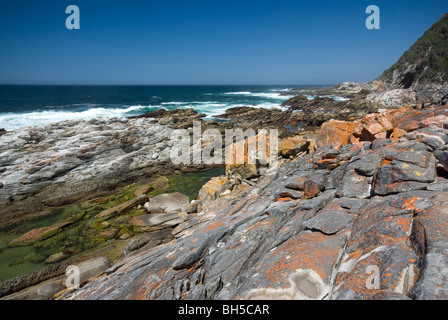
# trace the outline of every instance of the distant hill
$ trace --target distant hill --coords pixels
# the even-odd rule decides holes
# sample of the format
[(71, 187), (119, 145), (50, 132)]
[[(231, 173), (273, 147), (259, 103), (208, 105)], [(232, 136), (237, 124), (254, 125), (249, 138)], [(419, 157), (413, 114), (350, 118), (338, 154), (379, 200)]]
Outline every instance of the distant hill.
[(441, 19), (425, 32), (423, 36), (416, 41), (399, 59), (393, 66), (385, 71), (378, 79), (387, 83), (396, 88), (406, 89), (411, 88), (428, 83), (443, 83), (448, 81), (448, 14), (445, 14)]

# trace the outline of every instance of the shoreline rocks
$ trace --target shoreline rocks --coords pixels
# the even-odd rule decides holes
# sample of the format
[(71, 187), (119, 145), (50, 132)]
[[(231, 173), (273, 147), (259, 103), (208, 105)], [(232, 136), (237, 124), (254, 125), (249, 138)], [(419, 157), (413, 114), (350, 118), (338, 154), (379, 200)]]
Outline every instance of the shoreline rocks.
[[(283, 161), (276, 173), (261, 176), (250, 185), (235, 185), (215, 198), (205, 202), (201, 213), (178, 225), (173, 232), (176, 238), (167, 245), (161, 245), (136, 252), (129, 258), (124, 257), (104, 279), (87, 283), (83, 288), (62, 295), (62, 299), (350, 299), (447, 299), (444, 293), (448, 288), (443, 270), (447, 269), (444, 208), (448, 202), (443, 186), (448, 184), (443, 166), (448, 131), (443, 120), (433, 118), (446, 112), (444, 108), (425, 109), (422, 114), (418, 109), (389, 110), (394, 117), (390, 119), (382, 111), (355, 123), (363, 126), (374, 120), (384, 128), (390, 123), (394, 126), (402, 124), (405, 118), (411, 122), (418, 118), (418, 126), (395, 140), (388, 138), (361, 135), (359, 141), (344, 141), (337, 150), (330, 145), (322, 146), (310, 154)], [(371, 273), (365, 272), (370, 265), (378, 270), (378, 287), (368, 279)], [(380, 120), (384, 116), (389, 122)]]

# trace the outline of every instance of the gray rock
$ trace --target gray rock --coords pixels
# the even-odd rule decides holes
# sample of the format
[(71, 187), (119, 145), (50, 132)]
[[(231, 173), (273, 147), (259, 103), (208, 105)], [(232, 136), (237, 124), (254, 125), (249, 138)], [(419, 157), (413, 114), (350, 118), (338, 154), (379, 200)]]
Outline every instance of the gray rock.
[(168, 213), (164, 214), (149, 214), (136, 217), (131, 220), (132, 223), (137, 226), (143, 231), (152, 230), (159, 228), (163, 228), (174, 227), (185, 221), (187, 218), (187, 216), (182, 217), (177, 213)]
[(88, 280), (98, 276), (108, 269), (112, 266), (112, 262), (108, 258), (104, 257), (97, 257), (99, 258), (94, 258), (80, 263), (76, 265), (79, 269), (79, 282), (80, 284)]
[(190, 204), (189, 197), (178, 192), (172, 193), (162, 194), (155, 197), (151, 198), (149, 202), (145, 203), (144, 208), (150, 213), (159, 213), (163, 212), (167, 213), (180, 212), (186, 212), (186, 211)]

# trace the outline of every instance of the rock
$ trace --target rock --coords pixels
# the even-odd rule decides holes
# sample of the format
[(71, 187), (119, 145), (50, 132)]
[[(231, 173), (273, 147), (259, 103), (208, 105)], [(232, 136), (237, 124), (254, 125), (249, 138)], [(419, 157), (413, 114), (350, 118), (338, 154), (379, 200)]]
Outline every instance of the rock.
[(168, 185), (169, 181), (167, 177), (160, 177), (152, 184), (157, 188), (162, 190), (166, 189), (167, 185)]
[(317, 144), (320, 147), (330, 145), (334, 148), (338, 149), (347, 144), (350, 136), (358, 125), (357, 123), (342, 121), (331, 121), (323, 124), (320, 133), (318, 137)]
[(26, 233), (20, 237), (13, 240), (8, 243), (8, 247), (25, 246), (30, 245), (34, 243), (48, 238), (62, 231), (63, 228), (68, 226), (73, 222), (62, 222), (49, 227), (45, 227), (34, 229)]
[(143, 231), (148, 231), (177, 226), (179, 224), (185, 221), (186, 219), (185, 217), (181, 217), (178, 213), (166, 213), (164, 214), (150, 214), (136, 217), (131, 219), (131, 223), (138, 227)]
[(279, 143), (278, 150), (280, 155), (285, 158), (294, 157), (298, 154), (303, 151), (308, 152), (310, 148), (311, 144), (311, 142), (303, 137), (301, 136), (292, 136), (294, 137), (289, 137), (281, 140)]
[(419, 255), (422, 266), (422, 273), (416, 282), (410, 293), (410, 297), (414, 299), (425, 300), (446, 300), (448, 297), (447, 292), (448, 284), (447, 280), (448, 276), (447, 272), (448, 258), (446, 254), (448, 246), (447, 237), (447, 212), (446, 207), (448, 198), (445, 193), (442, 193), (435, 198), (436, 205), (421, 213), (415, 218), (410, 238), (413, 249)]
[(0, 184), (0, 189), (4, 187), (4, 185), (1, 181)]
[[(437, 167), (437, 161), (443, 161), (445, 147), (441, 148), (437, 142), (445, 141), (446, 128), (440, 127), (426, 127), (422, 120), (444, 114), (443, 108), (415, 110), (408, 106), (399, 109), (368, 113), (364, 119), (357, 120), (350, 135), (359, 140), (356, 145), (340, 144), (336, 150), (332, 144), (323, 146), (307, 155), (282, 161), (275, 174), (260, 176), (246, 185), (235, 185), (222, 196), (204, 202), (200, 214), (192, 215), (174, 213), (148, 214), (133, 218), (132, 223), (148, 233), (144, 239), (131, 239), (125, 256), (107, 272), (107, 276), (96, 279), (78, 290), (64, 293), (60, 299), (220, 299), (224, 300), (245, 299), (391, 299), (445, 299), (446, 283), (448, 269), (445, 209), (448, 199), (444, 192), (446, 181), (445, 172)], [(384, 130), (386, 138), (369, 131), (375, 139), (363, 141), (362, 128), (375, 120)], [(411, 129), (413, 123), (418, 127), (396, 140), (389, 138), (401, 122)], [(153, 236), (154, 232), (163, 232), (172, 237), (165, 240)]]
[[(81, 284), (87, 281), (100, 275), (105, 271), (111, 267), (112, 263), (108, 258), (104, 257), (97, 257), (99, 258), (94, 258), (80, 263), (75, 266), (79, 268), (79, 283)], [(64, 285), (66, 282), (64, 280)]]
[(164, 229), (152, 232), (151, 232), (132, 239), (128, 242), (124, 249), (123, 254), (127, 255), (131, 253), (136, 253), (142, 250), (149, 250), (159, 245), (165, 241), (174, 239), (173, 238), (171, 233), (171, 229)]
[(133, 235), (132, 233), (122, 233), (124, 234), (120, 235), (119, 239), (122, 240), (126, 240), (134, 236)]
[[(0, 143), (0, 180), (4, 185), (0, 193), (0, 228), (35, 217), (50, 207), (54, 207), (103, 196), (112, 190), (144, 177), (170, 174), (174, 171), (183, 169), (184, 165), (175, 165), (170, 159), (170, 137), (177, 124), (162, 125), (160, 121), (152, 118), (101, 118), (103, 119), (75, 120), (58, 122), (39, 127), (38, 133), (42, 133), (39, 143), (30, 138), (30, 128), (23, 128), (9, 132), (1, 136)], [(207, 166), (187, 168), (190, 172), (209, 167)], [(153, 160), (154, 153), (159, 155)]]
[(51, 263), (59, 262), (67, 258), (71, 255), (71, 252), (69, 251), (62, 251), (57, 253), (56, 253), (52, 255), (48, 258), (44, 262)]
[(153, 190), (153, 187), (149, 185), (144, 185), (138, 188), (134, 192), (134, 197), (138, 197), (142, 195), (146, 195), (148, 193)]
[(39, 296), (39, 300), (53, 300), (55, 294), (63, 290), (64, 288), (60, 282), (56, 282), (52, 282), (41, 285), (37, 290), (37, 295)]
[(147, 195), (143, 194), (125, 202), (111, 208), (105, 210), (96, 215), (96, 218), (103, 218), (107, 219), (122, 213), (139, 205), (145, 204), (148, 200), (148, 199)]
[(311, 180), (306, 180), (304, 183), (304, 196), (306, 199), (310, 199), (316, 197), (319, 191), (318, 185), (313, 181)]
[(222, 177), (215, 177), (213, 178), (204, 185), (200, 190), (198, 194), (198, 200), (207, 201), (214, 200), (220, 196), (226, 190), (231, 187), (231, 184), (228, 178), (224, 176), (220, 176)]
[(327, 235), (333, 235), (337, 233), (342, 230), (346, 229), (349, 224), (355, 220), (356, 216), (354, 215), (338, 211), (326, 211), (306, 221), (303, 225), (308, 229), (313, 230), (317, 230)]
[(119, 228), (115, 229), (114, 229), (101, 232), (96, 236), (102, 238), (112, 239), (117, 235), (120, 230)]
[(144, 206), (148, 213), (165, 213), (182, 212), (186, 212), (187, 207), (188, 207), (190, 202), (189, 197), (178, 192), (173, 193), (162, 194), (152, 198), (147, 202)]
[(21, 291), (5, 297), (1, 299), (8, 300), (54, 300), (54, 295), (61, 291), (65, 289), (61, 282), (62, 282), (60, 276), (43, 282), (25, 289)]
[(448, 171), (448, 152), (443, 152), (439, 155), (438, 160), (438, 162), (447, 173)]
[(186, 213), (190, 214), (192, 213), (196, 213), (201, 211), (203, 206), (203, 201), (201, 200), (192, 200), (192, 201), (188, 206), (186, 209)]
[[(412, 151), (401, 151), (403, 152), (389, 155), (386, 163), (379, 168), (374, 180), (374, 187), (373, 192), (377, 194), (383, 195), (414, 190), (420, 190), (425, 188), (424, 183), (431, 183), (435, 181), (437, 176), (436, 169), (436, 162), (435, 157), (431, 154), (426, 152)], [(402, 161), (401, 160), (413, 161), (411, 163)], [(412, 156), (413, 160), (409, 160)]]
[[(225, 158), (226, 168), (226, 174), (229, 180), (235, 179), (240, 180), (248, 180), (256, 178), (265, 173), (269, 168), (269, 166), (273, 157), (277, 158), (277, 152), (275, 155), (271, 154), (270, 140), (271, 136), (267, 134), (258, 133), (258, 134), (247, 137), (243, 140), (231, 144), (230, 146), (226, 147), (226, 154)], [(259, 148), (259, 146), (265, 146), (264, 150)]]

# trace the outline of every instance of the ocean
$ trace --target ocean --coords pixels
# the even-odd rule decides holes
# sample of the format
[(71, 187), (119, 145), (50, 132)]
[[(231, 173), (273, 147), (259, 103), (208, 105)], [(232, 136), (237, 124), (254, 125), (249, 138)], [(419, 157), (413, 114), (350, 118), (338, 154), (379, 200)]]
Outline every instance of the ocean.
[[(280, 95), (293, 89), (302, 88), (308, 90), (309, 86), (292, 85), (288, 86), (149, 86), (79, 86), (49, 85), (0, 85), (0, 128), (10, 131), (26, 126), (39, 126), (63, 120), (78, 119), (87, 119), (97, 117), (126, 117), (138, 115), (159, 109), (193, 108), (200, 113), (204, 113), (210, 119), (217, 115), (223, 114), (227, 108), (239, 106), (253, 106), (261, 108), (279, 108), (290, 96)], [(308, 96), (309, 100), (315, 97)], [(324, 86), (312, 86), (315, 88)]]

